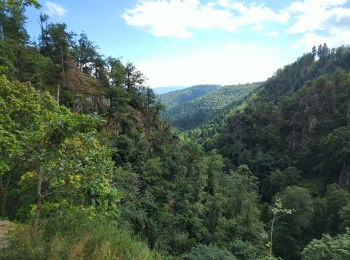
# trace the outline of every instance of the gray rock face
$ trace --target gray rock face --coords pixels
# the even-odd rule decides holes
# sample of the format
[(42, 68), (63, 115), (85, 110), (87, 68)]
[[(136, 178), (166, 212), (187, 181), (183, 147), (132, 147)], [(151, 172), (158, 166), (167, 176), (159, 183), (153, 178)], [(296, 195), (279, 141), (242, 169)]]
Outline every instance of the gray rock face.
[(2, 221), (0, 221), (0, 250), (8, 247), (9, 245), (9, 232), (14, 229), (16, 225), (13, 223), (6, 220)]

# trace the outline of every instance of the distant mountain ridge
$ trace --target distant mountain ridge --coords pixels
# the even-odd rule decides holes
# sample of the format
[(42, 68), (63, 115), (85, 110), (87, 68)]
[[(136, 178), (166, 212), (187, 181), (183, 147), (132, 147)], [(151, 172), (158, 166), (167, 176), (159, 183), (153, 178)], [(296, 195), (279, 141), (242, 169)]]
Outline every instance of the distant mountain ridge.
[(160, 95), (175, 91), (183, 89), (188, 88), (188, 86), (168, 86), (164, 87), (159, 87), (153, 88), (153, 92), (157, 95)]
[(221, 116), (240, 104), (243, 98), (253, 91), (256, 88), (261, 84), (259, 83), (253, 83), (249, 84), (228, 86), (212, 85), (206, 85), (196, 86), (178, 91), (173, 92), (160, 96), (161, 102), (167, 107), (163, 114), (163, 118), (171, 123), (171, 125), (183, 130), (189, 130), (198, 127), (211, 121)]
[(159, 99), (163, 105), (165, 105), (166, 109), (170, 109), (171, 108), (191, 101), (195, 99), (203, 96), (211, 92), (218, 90), (221, 86), (219, 85), (197, 85), (183, 89), (175, 91), (173, 91), (163, 95), (159, 95)]

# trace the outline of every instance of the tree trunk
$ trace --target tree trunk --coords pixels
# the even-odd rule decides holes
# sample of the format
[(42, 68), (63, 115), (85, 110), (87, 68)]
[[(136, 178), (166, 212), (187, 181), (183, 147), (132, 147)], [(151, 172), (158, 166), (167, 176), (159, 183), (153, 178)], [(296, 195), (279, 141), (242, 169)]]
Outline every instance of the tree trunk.
[(269, 258), (270, 260), (272, 259), (272, 255), (273, 239), (274, 223), (276, 218), (276, 214), (274, 214), (271, 226), (270, 234), (269, 249)]
[(60, 85), (58, 85), (57, 88), (56, 100), (59, 105), (60, 102)]
[(350, 103), (348, 103), (347, 112), (347, 127), (349, 127), (350, 125)]
[(40, 172), (38, 176), (37, 193), (37, 205), (34, 222), (34, 227), (37, 228), (39, 227), (40, 223), (40, 217), (41, 209), (43, 201), (43, 197), (41, 192), (42, 188), (42, 181), (43, 183), (42, 175)]
[[(62, 86), (65, 90), (65, 75), (64, 60), (63, 50), (61, 46), (60, 51), (61, 49), (61, 57), (62, 73)], [(57, 93), (57, 103), (60, 103), (60, 86), (58, 86)]]
[(1, 186), (0, 189), (0, 215), (1, 217), (5, 217), (7, 216), (6, 207), (7, 198), (8, 192), (6, 188), (6, 187)]
[(5, 182), (4, 177), (0, 177), (0, 216), (5, 217), (7, 216), (6, 206), (7, 202), (8, 193), (8, 189), (10, 182), (12, 174), (11, 175), (11, 171), (9, 174), (8, 172), (8, 176), (6, 181)]
[(343, 166), (343, 168), (340, 174), (339, 179), (339, 185), (344, 188), (348, 190), (350, 190), (350, 167), (348, 166), (344, 163)]

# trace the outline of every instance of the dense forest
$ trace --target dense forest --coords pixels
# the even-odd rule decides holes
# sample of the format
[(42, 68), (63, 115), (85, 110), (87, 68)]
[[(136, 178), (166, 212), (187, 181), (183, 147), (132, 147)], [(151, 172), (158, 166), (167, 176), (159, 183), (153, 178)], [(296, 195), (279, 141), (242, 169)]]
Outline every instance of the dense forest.
[(198, 85), (179, 90), (173, 91), (170, 92), (165, 94), (159, 95), (159, 99), (162, 104), (168, 109), (190, 102), (195, 99), (206, 95), (214, 91), (217, 91), (222, 86), (218, 85)]
[(85, 33), (78, 34), (71, 32), (65, 24), (51, 23), (47, 15), (40, 15), (41, 33), (37, 43), (31, 42), (25, 28), (25, 8), (41, 8), (35, 0), (8, 1), (0, 0), (0, 221), (6, 219), (16, 223), (16, 229), (11, 233), (9, 247), (0, 250), (0, 259), (244, 259), (350, 259), (350, 107), (350, 47), (345, 46), (330, 50), (325, 43), (278, 71), (264, 83), (248, 85), (244, 92), (245, 98), (236, 99), (240, 94), (227, 95), (227, 109), (223, 111), (215, 97), (207, 103), (219, 111), (214, 120), (188, 133), (181, 133), (161, 118), (164, 106), (146, 84), (145, 77), (134, 65), (112, 57), (104, 57)]
[[(258, 82), (251, 84), (237, 85), (229, 86), (225, 86), (214, 88), (210, 88), (210, 91), (206, 91), (209, 86), (197, 86), (179, 91), (173, 92), (160, 96), (160, 101), (166, 106), (165, 110), (162, 114), (162, 118), (170, 123), (174, 127), (184, 130), (190, 130), (210, 123), (226, 114), (230, 111), (242, 104), (243, 99), (258, 86)], [(203, 91), (201, 96), (194, 95), (195, 90), (204, 89), (206, 93)]]

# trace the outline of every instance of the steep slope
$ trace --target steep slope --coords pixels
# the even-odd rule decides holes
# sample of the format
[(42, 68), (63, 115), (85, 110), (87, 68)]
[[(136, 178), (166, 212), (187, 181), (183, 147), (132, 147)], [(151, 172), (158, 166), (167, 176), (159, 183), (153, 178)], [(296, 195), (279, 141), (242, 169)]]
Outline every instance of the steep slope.
[(216, 85), (197, 85), (191, 87), (180, 90), (174, 91), (163, 95), (159, 95), (159, 98), (160, 102), (164, 104), (166, 108), (167, 109), (189, 102), (192, 100), (205, 95), (213, 91), (217, 90), (222, 86)]
[[(0, 216), (16, 221), (18, 228), (14, 234), (10, 234), (10, 247), (0, 252), (1, 259), (164, 259), (155, 249), (171, 259), (284, 259), (288, 260), (311, 259), (349, 259), (350, 193), (350, 48), (346, 47), (330, 50), (322, 44), (316, 53), (305, 55), (295, 62), (278, 71), (272, 78), (241, 99), (226, 106), (222, 104), (230, 99), (228, 92), (223, 93), (206, 101), (210, 107), (221, 107), (215, 115), (223, 114), (205, 127), (192, 131), (204, 137), (200, 146), (184, 134), (179, 134), (160, 118), (162, 107), (151, 90), (144, 85), (145, 76), (131, 63), (124, 63), (114, 58), (104, 58), (83, 33), (77, 42), (70, 37), (65, 24), (45, 24), (45, 16), (40, 17), (43, 36), (37, 45), (26, 46), (24, 8), (35, 0), (13, 1), (2, 0), (0, 6), (0, 20), (4, 22), (0, 31), (0, 75), (0, 97)], [(51, 96), (41, 90), (49, 90)]]
[(251, 84), (228, 86), (222, 87), (205, 95), (174, 107), (164, 110), (163, 118), (169, 121), (171, 125), (184, 130), (187, 130), (195, 128), (207, 123), (221, 116), (240, 104), (243, 98), (260, 85), (256, 82)]
[[(277, 105), (286, 97), (294, 95), (307, 81), (312, 80), (322, 75), (333, 72), (339, 67), (349, 71), (350, 67), (350, 48), (347, 46), (343, 46), (330, 50), (325, 44), (320, 50), (316, 58), (316, 54), (308, 53), (297, 59), (295, 62), (285, 66), (277, 71), (274, 75), (264, 82), (246, 98), (238, 110), (234, 109), (215, 122), (207, 125), (203, 125), (200, 129), (195, 129), (191, 133), (192, 138), (202, 143), (206, 141), (209, 145), (214, 140), (210, 138), (214, 136), (218, 137), (218, 133), (226, 133), (227, 131), (228, 122), (231, 118), (251, 110), (251, 109), (260, 105), (265, 105), (269, 107), (273, 105)], [(247, 107), (246, 111), (243, 110)]]
[[(265, 82), (248, 99), (239, 111), (231, 112), (220, 125), (219, 134), (207, 141), (205, 145), (209, 151), (214, 148), (219, 149), (225, 157), (229, 158), (226, 165), (231, 167), (248, 162), (247, 153), (251, 159), (259, 154), (267, 153), (276, 157), (287, 156), (284, 152), (291, 148), (294, 152), (293, 157), (300, 157), (295, 164), (302, 168), (301, 159), (305, 157), (299, 153), (306, 153), (306, 148), (310, 143), (310, 139), (316, 138), (321, 139), (336, 128), (346, 125), (344, 118), (335, 117), (338, 112), (345, 116), (347, 92), (336, 93), (342, 89), (337, 85), (341, 84), (346, 85), (346, 77), (337, 67), (350, 71), (350, 47), (341, 47), (327, 52), (328, 54), (316, 60), (312, 54), (306, 54), (294, 63), (286, 66)], [(268, 176), (271, 170), (284, 166), (281, 160), (277, 166), (277, 161), (266, 169), (260, 169), (258, 164), (249, 164), (262, 176)], [(317, 110), (319, 114), (305, 117), (312, 109)], [(316, 129), (309, 138), (305, 138), (309, 129)], [(285, 115), (291, 117), (283, 124), (279, 124)], [(312, 167), (307, 167), (304, 171), (309, 172)], [(287, 164), (293, 164), (286, 158)], [(314, 79), (314, 81), (307, 83), (310, 79)], [(287, 110), (289, 114), (282, 113)], [(343, 95), (341, 100), (339, 95)], [(282, 144), (287, 146), (279, 146)]]
[[(156, 248), (167, 255), (179, 258), (199, 244), (217, 244), (218, 253), (229, 250), (236, 256), (244, 254), (244, 248), (248, 246), (255, 259), (263, 255), (265, 229), (259, 216), (257, 187), (248, 184), (255, 179), (248, 168), (243, 167), (222, 179), (222, 157), (215, 153), (205, 154), (200, 146), (172, 130), (159, 116), (162, 108), (151, 89), (145, 87), (143, 74), (131, 63), (124, 63), (112, 57), (104, 58), (83, 33), (77, 41), (71, 41), (65, 24), (49, 24), (47, 26), (46, 37), (42, 37), (39, 46), (13, 45), (13, 53), (34, 55), (14, 56), (9, 64), (25, 64), (35, 60), (30, 66), (22, 66), (13, 70), (3, 62), (3, 57), (12, 52), (8, 48), (2, 49), (4, 36), (0, 32), (0, 59), (0, 81), (0, 150), (5, 152), (0, 153), (0, 215), (20, 223), (28, 223), (28, 229), (19, 230), (18, 236), (13, 236), (14, 241), (6, 251), (0, 253), (0, 259), (80, 259), (84, 258), (129, 259), (161, 259), (158, 254), (148, 248)], [(218, 86), (203, 86), (198, 91), (192, 90), (187, 100), (201, 95)], [(126, 226), (149, 244), (140, 243), (126, 230)], [(236, 193), (226, 192), (231, 190), (239, 191), (243, 199), (236, 204)], [(27, 1), (9, 1), (19, 7), (13, 10), (22, 10), (19, 5)], [(241, 210), (239, 204), (250, 204), (249, 208)], [(213, 201), (220, 201), (222, 206), (218, 209)], [(232, 248), (231, 244), (244, 245), (239, 248)], [(18, 21), (9, 16), (9, 22)], [(41, 91), (48, 90), (52, 96)], [(206, 213), (215, 212), (215, 216)]]
[[(279, 71), (259, 88), (245, 103), (240, 109), (233, 111), (221, 122), (218, 132), (203, 142), (206, 150), (218, 150), (224, 157), (226, 171), (246, 163), (260, 182), (259, 193), (264, 201), (269, 202), (278, 196), (289, 209), (295, 209), (293, 216), (282, 218), (277, 225), (276, 234), (279, 238), (274, 245), (274, 254), (285, 259), (300, 259), (301, 250), (315, 237), (320, 237), (324, 233), (337, 234), (342, 231), (340, 211), (348, 203), (348, 191), (350, 187), (350, 72), (350, 47), (343, 47), (336, 49), (328, 50), (326, 55), (314, 58), (312, 54), (306, 54), (296, 62)], [(203, 129), (199, 135), (207, 134)], [(334, 198), (340, 199), (336, 203)]]

